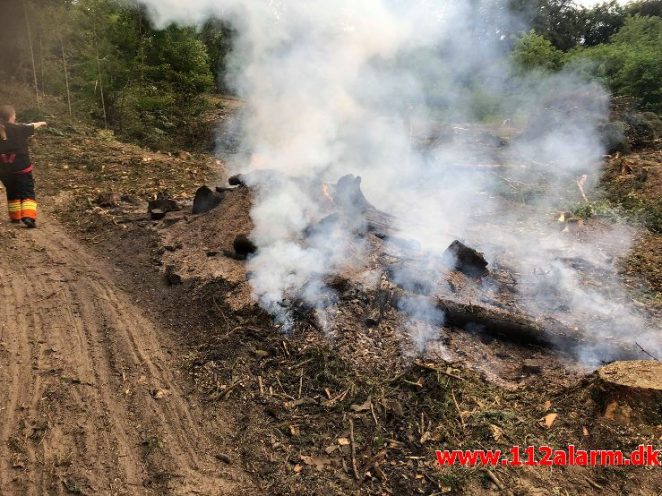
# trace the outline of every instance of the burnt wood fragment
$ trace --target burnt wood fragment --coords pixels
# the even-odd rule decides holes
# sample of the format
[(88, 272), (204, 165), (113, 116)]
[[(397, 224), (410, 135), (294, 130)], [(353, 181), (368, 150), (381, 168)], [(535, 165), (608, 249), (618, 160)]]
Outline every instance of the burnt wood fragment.
[(233, 247), (236, 255), (245, 259), (249, 255), (253, 254), (257, 252), (257, 248), (255, 244), (249, 239), (247, 235), (241, 234), (236, 237), (233, 243)]
[(475, 278), (486, 276), (489, 272), (487, 268), (488, 264), (482, 253), (481, 253), (459, 241), (455, 240), (446, 250), (442, 257), (443, 261), (449, 266), (470, 277)]
[(166, 213), (170, 212), (179, 211), (181, 208), (175, 200), (169, 199), (162, 198), (154, 200), (148, 202), (148, 212), (150, 213), (154, 210), (159, 210)]
[(166, 216), (166, 212), (160, 209), (153, 209), (149, 212), (150, 216), (150, 220), (160, 220), (162, 219)]
[(203, 184), (196, 192), (194, 199), (192, 211), (193, 214), (201, 214), (212, 210), (218, 206), (223, 200), (225, 194), (212, 190)]
[(246, 186), (246, 176), (242, 174), (237, 174), (230, 177), (229, 176), (228, 183), (232, 186)]

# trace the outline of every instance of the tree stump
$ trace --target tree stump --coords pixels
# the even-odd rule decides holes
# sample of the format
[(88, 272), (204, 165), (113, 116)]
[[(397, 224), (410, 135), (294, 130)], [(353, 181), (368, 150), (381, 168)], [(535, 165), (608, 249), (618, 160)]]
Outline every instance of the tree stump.
[(633, 361), (617, 361), (601, 368), (597, 371), (595, 384), (598, 402), (601, 409), (601, 414), (604, 418), (622, 423), (637, 421), (653, 424), (662, 423), (662, 362), (647, 360), (635, 360)]

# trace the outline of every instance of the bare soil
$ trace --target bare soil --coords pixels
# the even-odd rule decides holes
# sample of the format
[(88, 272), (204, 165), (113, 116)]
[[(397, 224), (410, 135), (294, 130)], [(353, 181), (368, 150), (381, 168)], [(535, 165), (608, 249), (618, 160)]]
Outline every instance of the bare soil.
[(250, 488), (243, 472), (217, 459), (223, 436), (231, 426), (227, 419), (207, 416), (190, 397), (177, 367), (177, 351), (155, 322), (149, 319), (118, 281), (118, 273), (101, 256), (90, 252), (65, 233), (65, 228), (49, 215), (43, 215), (37, 231), (3, 224), (0, 231), (1, 317), (0, 340), (0, 396), (6, 399), (1, 408), (0, 451), (0, 493), (5, 494), (228, 494)]

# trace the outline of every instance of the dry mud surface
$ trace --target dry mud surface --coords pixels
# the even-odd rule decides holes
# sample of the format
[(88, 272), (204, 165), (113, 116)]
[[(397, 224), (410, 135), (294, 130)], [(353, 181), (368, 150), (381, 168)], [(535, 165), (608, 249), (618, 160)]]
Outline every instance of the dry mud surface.
[(117, 284), (115, 274), (107, 263), (78, 244), (50, 217), (42, 218), (41, 227), (35, 231), (0, 223), (0, 399), (0, 495), (90, 494), (129, 495), (144, 494), (253, 494), (240, 470), (217, 459), (212, 440), (217, 439), (229, 428), (222, 418), (207, 418), (185, 392), (167, 339)]

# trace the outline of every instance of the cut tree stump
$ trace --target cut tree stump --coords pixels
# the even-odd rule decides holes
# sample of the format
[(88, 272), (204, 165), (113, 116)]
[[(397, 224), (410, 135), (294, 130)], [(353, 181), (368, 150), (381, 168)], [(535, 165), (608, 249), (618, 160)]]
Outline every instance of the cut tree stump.
[(636, 360), (632, 361), (617, 361), (601, 368), (597, 371), (594, 385), (601, 413), (604, 418), (622, 423), (629, 423), (634, 420), (655, 424), (662, 423), (662, 362), (650, 360)]

